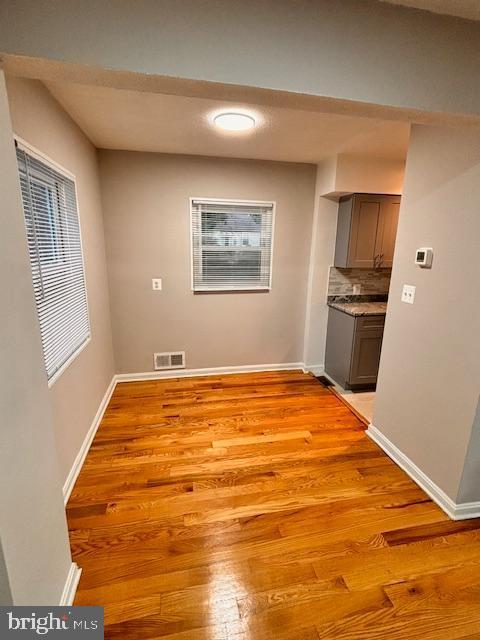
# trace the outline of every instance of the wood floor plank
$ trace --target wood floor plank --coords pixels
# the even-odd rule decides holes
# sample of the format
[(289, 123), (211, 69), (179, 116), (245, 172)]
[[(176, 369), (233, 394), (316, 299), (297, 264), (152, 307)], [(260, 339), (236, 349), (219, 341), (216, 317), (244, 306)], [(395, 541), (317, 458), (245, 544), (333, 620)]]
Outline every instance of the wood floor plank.
[(260, 444), (279, 441), (300, 440), (304, 440), (308, 442), (312, 441), (312, 434), (308, 431), (292, 431), (292, 432), (265, 434), (250, 437), (246, 436), (221, 440), (214, 440), (211, 445), (215, 448), (238, 446), (252, 444)]
[(260, 373), (144, 381), (117, 385), (66, 508), (73, 558), (83, 569), (75, 604), (105, 606), (106, 639), (157, 640), (453, 640), (480, 638), (480, 521), (453, 522), (364, 434), (364, 425), (332, 392), (303, 371), (273, 371)]
[(410, 607), (414, 606), (423, 607), (428, 600), (439, 599), (450, 606), (462, 603), (468, 598), (479, 603), (480, 579), (480, 560), (465, 564), (413, 579), (395, 583), (385, 587), (385, 592), (394, 606), (398, 608), (408, 605)]
[(411, 526), (404, 529), (384, 532), (383, 535), (389, 546), (403, 545), (405, 544), (428, 539), (450, 535), (457, 533), (476, 530), (480, 529), (480, 519), (473, 519), (456, 522), (450, 520), (426, 525), (415, 526)]
[[(435, 571), (441, 568), (455, 566), (456, 563), (480, 562), (480, 550), (479, 537), (470, 542), (461, 542), (462, 538), (452, 536), (447, 538), (437, 538), (435, 542), (429, 541), (391, 548), (387, 547), (372, 553), (364, 554), (360, 563), (356, 557), (348, 566), (342, 567), (342, 576), (351, 590), (358, 590), (369, 588), (375, 584), (388, 584)], [(324, 575), (324, 567), (320, 567), (321, 575)]]

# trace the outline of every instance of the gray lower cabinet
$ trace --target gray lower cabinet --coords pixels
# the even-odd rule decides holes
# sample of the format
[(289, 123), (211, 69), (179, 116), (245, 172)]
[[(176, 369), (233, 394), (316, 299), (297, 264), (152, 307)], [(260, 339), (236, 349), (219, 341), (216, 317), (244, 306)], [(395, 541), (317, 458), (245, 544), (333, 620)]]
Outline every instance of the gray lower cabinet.
[(329, 308), (325, 364), (325, 372), (343, 387), (349, 389), (371, 386), (376, 384), (378, 372), (384, 328), (385, 316), (381, 315), (359, 316), (355, 317), (334, 308)]

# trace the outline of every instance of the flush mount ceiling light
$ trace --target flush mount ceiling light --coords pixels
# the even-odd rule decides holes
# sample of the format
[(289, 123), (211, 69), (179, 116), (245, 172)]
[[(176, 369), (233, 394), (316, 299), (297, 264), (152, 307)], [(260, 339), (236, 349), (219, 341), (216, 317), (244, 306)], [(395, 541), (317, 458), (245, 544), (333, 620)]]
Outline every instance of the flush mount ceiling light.
[(235, 132), (247, 131), (253, 129), (256, 124), (255, 118), (244, 113), (234, 112), (227, 112), (216, 115), (213, 119), (214, 124), (223, 130)]

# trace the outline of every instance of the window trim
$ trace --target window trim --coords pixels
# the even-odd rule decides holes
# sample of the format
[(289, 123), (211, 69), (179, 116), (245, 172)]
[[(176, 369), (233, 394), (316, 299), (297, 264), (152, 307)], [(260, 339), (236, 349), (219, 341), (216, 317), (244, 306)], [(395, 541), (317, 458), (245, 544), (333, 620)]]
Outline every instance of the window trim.
[[(275, 231), (276, 209), (276, 201), (270, 200), (266, 201), (258, 200), (216, 198), (201, 196), (189, 198), (190, 218), (190, 256), (191, 278), (191, 290), (194, 294), (215, 293), (221, 294), (224, 293), (249, 292), (268, 292), (272, 290), (273, 270), (273, 260)], [(194, 279), (194, 248), (193, 225), (193, 214), (194, 216), (193, 203), (196, 201), (203, 201), (211, 203), (225, 204), (230, 206), (235, 205), (247, 205), (268, 206), (272, 207), (271, 244), (269, 271), (269, 282), (268, 286), (255, 287), (251, 286), (243, 287), (236, 287), (232, 289), (220, 289), (208, 287), (202, 288), (195, 288)]]
[(82, 220), (79, 201), (76, 178), (74, 174), (64, 167), (53, 160), (47, 155), (15, 133), (14, 134), (14, 141), (17, 147), (35, 157), (41, 162), (49, 166), (54, 170), (62, 174), (73, 182), (75, 186), (75, 188), (78, 222), (79, 226), (80, 245), (82, 260), (82, 265), (85, 287), (85, 295), (89, 325), (89, 332), (86, 338), (53, 375), (49, 379), (45, 368), (45, 374), (47, 378), (48, 388), (51, 388), (60, 377), (79, 356), (92, 340), (92, 331), (90, 309), (88, 295), (87, 271), (86, 273), (83, 240)]

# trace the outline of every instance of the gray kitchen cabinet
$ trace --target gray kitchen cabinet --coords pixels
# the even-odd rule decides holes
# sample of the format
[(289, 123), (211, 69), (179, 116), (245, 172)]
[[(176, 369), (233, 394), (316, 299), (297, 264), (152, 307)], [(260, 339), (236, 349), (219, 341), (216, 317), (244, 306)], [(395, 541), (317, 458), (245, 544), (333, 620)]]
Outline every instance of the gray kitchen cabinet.
[(334, 308), (329, 308), (325, 363), (325, 372), (343, 387), (347, 389), (352, 389), (376, 385), (382, 344), (385, 315), (354, 316)]
[(341, 197), (339, 202), (336, 244), (335, 251), (334, 266), (344, 268), (385, 268), (392, 267), (397, 228), (400, 200), (400, 196), (396, 196), (381, 194), (353, 194)]

